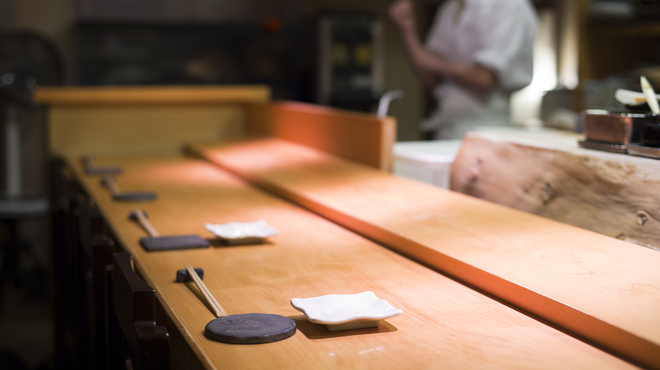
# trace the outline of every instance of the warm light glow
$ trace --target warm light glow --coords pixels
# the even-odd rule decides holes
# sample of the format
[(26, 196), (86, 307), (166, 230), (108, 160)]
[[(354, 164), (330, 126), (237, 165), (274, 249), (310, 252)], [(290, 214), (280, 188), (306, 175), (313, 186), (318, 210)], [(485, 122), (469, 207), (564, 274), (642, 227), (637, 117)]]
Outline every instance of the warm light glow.
[(561, 9), (561, 19), (563, 19), (563, 26), (561, 30), (560, 47), (559, 72), (559, 85), (568, 89), (573, 89), (577, 88), (579, 81), (578, 75), (579, 71), (579, 31), (578, 27), (579, 23), (577, 7), (579, 2), (569, 0), (564, 0)]
[(540, 116), (541, 102), (545, 91), (554, 89), (557, 85), (557, 72), (555, 42), (555, 13), (551, 10), (545, 10), (539, 13), (539, 27), (534, 46), (534, 66), (533, 79), (530, 85), (523, 89), (513, 94), (511, 100), (511, 120), (515, 125), (530, 126), (541, 126)]
[(534, 66), (533, 79), (530, 86), (537, 90), (545, 91), (550, 90), (555, 88), (557, 84), (557, 72), (555, 42), (555, 22), (556, 18), (553, 11), (546, 10), (539, 14), (539, 28), (534, 47)]
[(233, 177), (217, 170), (214, 166), (202, 161), (197, 162), (185, 161), (169, 163), (161, 165), (151, 165), (145, 168), (139, 176), (142, 183), (148, 184), (152, 182), (157, 183), (175, 184), (179, 185), (192, 184), (198, 185), (205, 184), (214, 185), (225, 184), (227, 180), (236, 181)]

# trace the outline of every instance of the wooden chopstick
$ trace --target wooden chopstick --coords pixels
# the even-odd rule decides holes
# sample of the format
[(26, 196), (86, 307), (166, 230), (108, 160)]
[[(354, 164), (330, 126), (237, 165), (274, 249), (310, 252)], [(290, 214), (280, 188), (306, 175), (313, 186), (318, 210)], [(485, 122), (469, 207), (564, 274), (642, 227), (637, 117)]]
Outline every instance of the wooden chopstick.
[(187, 263), (185, 266), (188, 273), (191, 277), (200, 291), (202, 293), (206, 300), (213, 310), (216, 317), (227, 316), (227, 315), (223, 308), (222, 308), (203, 282), (199, 277), (194, 269)]
[(104, 175), (103, 177), (103, 181), (105, 185), (110, 191), (112, 195), (116, 195), (121, 194), (121, 192), (115, 180), (112, 176), (108, 175)]
[(145, 230), (149, 235), (151, 237), (159, 237), (160, 235), (159, 233), (153, 226), (149, 221), (145, 215), (144, 211), (138, 208), (133, 211), (139, 223)]

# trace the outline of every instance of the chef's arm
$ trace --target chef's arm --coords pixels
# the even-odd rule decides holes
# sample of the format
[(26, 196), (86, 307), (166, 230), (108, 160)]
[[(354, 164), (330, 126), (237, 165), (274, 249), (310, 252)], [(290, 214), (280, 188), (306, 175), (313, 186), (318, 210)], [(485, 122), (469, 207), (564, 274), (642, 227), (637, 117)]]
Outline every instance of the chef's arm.
[[(431, 90), (439, 83), (442, 81), (442, 75), (433, 71), (426, 66), (428, 62), (425, 59), (425, 51), (420, 42), (416, 34), (413, 30), (407, 30), (401, 29), (401, 33), (407, 53), (412, 65), (426, 87)], [(430, 54), (427, 51), (426, 54)]]
[(467, 88), (481, 92), (489, 92), (495, 88), (497, 84), (497, 79), (496, 75), (492, 70), (477, 64), (473, 64), (469, 65), (451, 62), (439, 55), (431, 52), (423, 47), (414, 29), (406, 28), (401, 28), (402, 37), (412, 63), (426, 85), (432, 88), (443, 79), (450, 80)]

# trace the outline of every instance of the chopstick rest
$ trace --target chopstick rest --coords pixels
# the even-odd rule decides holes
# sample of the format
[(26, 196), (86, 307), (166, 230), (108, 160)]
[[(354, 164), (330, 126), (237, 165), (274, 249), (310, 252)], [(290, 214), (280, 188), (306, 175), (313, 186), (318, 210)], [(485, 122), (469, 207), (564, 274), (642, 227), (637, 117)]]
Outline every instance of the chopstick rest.
[(101, 180), (101, 184), (109, 189), (112, 195), (114, 200), (123, 201), (142, 201), (153, 200), (157, 198), (157, 194), (152, 192), (121, 192), (115, 181), (113, 177), (109, 175), (104, 175)]
[(210, 339), (226, 343), (239, 344), (255, 344), (272, 342), (285, 339), (295, 334), (297, 328), (295, 322), (290, 318), (274, 314), (254, 313), (227, 315), (223, 308), (221, 307), (193, 268), (187, 264), (186, 270), (195, 283), (198, 288), (213, 311), (214, 315), (219, 318), (210, 321), (205, 328), (205, 336)]
[[(176, 282), (193, 282), (193, 278), (190, 275), (186, 269), (178, 269), (176, 275)], [(204, 270), (201, 268), (194, 268), (195, 271), (202, 281), (204, 277)]]
[(96, 166), (91, 156), (83, 156), (81, 159), (84, 170), (87, 175), (118, 175), (123, 172), (121, 168), (117, 166), (104, 166), (102, 167)]
[(150, 236), (140, 238), (140, 243), (145, 250), (150, 251), (156, 251), (199, 248), (207, 248), (211, 245), (209, 241), (197, 235), (161, 236), (148, 220), (146, 212), (139, 209), (137, 209), (129, 214), (129, 219), (139, 223)]

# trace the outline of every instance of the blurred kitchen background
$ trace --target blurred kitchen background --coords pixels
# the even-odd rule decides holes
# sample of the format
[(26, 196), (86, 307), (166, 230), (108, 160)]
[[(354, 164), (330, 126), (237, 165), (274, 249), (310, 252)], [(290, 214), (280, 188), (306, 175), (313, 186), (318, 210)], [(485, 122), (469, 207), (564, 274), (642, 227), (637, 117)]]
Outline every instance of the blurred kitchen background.
[[(270, 84), (274, 99), (295, 100), (375, 113), (379, 98), (387, 91), (402, 89), (404, 97), (391, 103), (389, 113), (398, 120), (398, 141), (420, 141), (418, 125), (434, 104), (411, 69), (398, 33), (386, 13), (391, 1), (385, 0), (0, 0), (0, 78), (19, 66), (35, 63), (49, 66), (47, 77), (56, 84), (76, 85)], [(586, 109), (620, 110), (613, 96), (617, 87), (640, 91), (639, 75), (644, 73), (659, 92), (660, 88), (660, 1), (534, 0), (540, 23), (535, 52), (535, 70), (532, 84), (512, 97), (512, 120), (516, 126), (545, 126), (580, 131), (580, 112)], [(0, 243), (7, 246), (16, 230), (20, 236), (12, 268), (3, 268), (0, 293), (0, 369), (51, 368), (54, 346), (50, 252), (50, 229), (48, 217), (34, 216), (17, 223), (3, 219), (0, 228)], [(15, 118), (20, 124), (21, 191), (47, 198), (48, 180), (43, 110), (24, 101)], [(441, 0), (415, 0), (420, 35), (425, 33)], [(2, 91), (3, 120), (7, 120), (5, 103), (21, 93)], [(2, 159), (2, 184), (8, 184), (6, 160)], [(7, 262), (7, 248), (3, 248), (0, 259)], [(27, 36), (16, 39), (17, 32)]]

